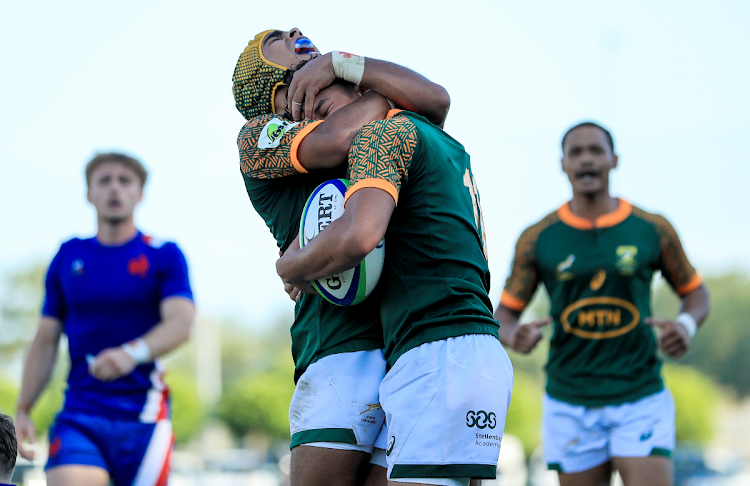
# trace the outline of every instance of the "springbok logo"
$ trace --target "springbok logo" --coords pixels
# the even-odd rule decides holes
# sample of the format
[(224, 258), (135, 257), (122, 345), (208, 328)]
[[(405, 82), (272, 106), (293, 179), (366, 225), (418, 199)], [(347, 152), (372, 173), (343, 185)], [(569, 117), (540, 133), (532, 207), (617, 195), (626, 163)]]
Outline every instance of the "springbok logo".
[(569, 280), (573, 278), (573, 274), (567, 270), (572, 266), (576, 259), (575, 255), (571, 254), (568, 257), (557, 265), (557, 277), (558, 281)]
[(360, 415), (367, 413), (371, 411), (375, 411), (382, 410), (382, 408), (380, 404), (378, 403), (374, 404), (368, 404), (368, 408), (359, 414), (362, 414)]

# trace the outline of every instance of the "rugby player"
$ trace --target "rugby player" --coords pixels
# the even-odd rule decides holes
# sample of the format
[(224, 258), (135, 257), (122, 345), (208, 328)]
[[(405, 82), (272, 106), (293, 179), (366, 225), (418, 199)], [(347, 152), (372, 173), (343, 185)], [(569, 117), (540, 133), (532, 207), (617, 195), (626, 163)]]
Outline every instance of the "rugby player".
[[(380, 387), (380, 402), (386, 414), (387, 437), (378, 437), (387, 444), (388, 479), (392, 483), (468, 485), (471, 479), (495, 478), (499, 450), (512, 388), (512, 369), (507, 356), (498, 339), (498, 323), (494, 320), (488, 295), (489, 277), (479, 195), (465, 148), (436, 125), (417, 114), (391, 109), (387, 119), (368, 123), (357, 133), (348, 156), (348, 177), (350, 181), (344, 214), (303, 248), (287, 252), (277, 263), (277, 271), (287, 286), (305, 290), (311, 280), (338, 273), (359, 263), (386, 236), (384, 270), (378, 285), (381, 295), (380, 311), (385, 343), (384, 354), (389, 369)], [(347, 87), (337, 84), (318, 94), (335, 109), (347, 104)], [(326, 104), (316, 105), (312, 118), (327, 118)]]
[(0, 486), (10, 486), (15, 468), (17, 456), (17, 443), (16, 434), (13, 422), (10, 416), (6, 415), (0, 413)]
[[(609, 174), (619, 164), (611, 134), (597, 123), (585, 122), (570, 128), (562, 138), (562, 168), (572, 185), (573, 199), (523, 232), (516, 245), (514, 262), (494, 317), (501, 323), (500, 340), (515, 351), (528, 354), (542, 338), (540, 327), (549, 323), (549, 319), (519, 325), (518, 318), (541, 282), (550, 296), (553, 327), (548, 363), (543, 418), (544, 453), (550, 469), (558, 470), (561, 486), (609, 485), (613, 468), (619, 471), (626, 486), (672, 485), (671, 454), (675, 441), (674, 402), (660, 375), (661, 364), (656, 348), (675, 359), (687, 352), (691, 339), (709, 312), (709, 298), (705, 286), (687, 258), (675, 230), (664, 217), (649, 213), (609, 194)], [(652, 319), (650, 301), (651, 280), (658, 270), (682, 300), (681, 314), (674, 320)], [(660, 328), (658, 343), (650, 326)]]
[(86, 239), (75, 238), (64, 243), (50, 264), (45, 283), (46, 293), (40, 321), (26, 360), (19, 399), (16, 426), (21, 456), (33, 460), (34, 453), (23, 445), (23, 440), (35, 442), (35, 429), (29, 413), (48, 381), (55, 362), (62, 332), (67, 336), (71, 364), (63, 408), (51, 428), (47, 478), (49, 486), (106, 486), (110, 480), (117, 486), (150, 486), (166, 484), (173, 441), (168, 389), (163, 379), (164, 367), (158, 358), (188, 340), (195, 314), (185, 258), (176, 244), (155, 239), (140, 232), (134, 224), (134, 209), (142, 199), (147, 173), (139, 161), (124, 154), (104, 153), (96, 156), (86, 165), (87, 197), (97, 213), (97, 232), (95, 237)]
[[(345, 64), (355, 57), (353, 70), (360, 85), (336, 82), (346, 88), (347, 102), (357, 101), (339, 110), (323, 98), (318, 104), (332, 114), (328, 121), (295, 123), (285, 117), (287, 85), (304, 72), (326, 84), (334, 81), (332, 54), (321, 56), (310, 62), (290, 80), (290, 68), (318, 53), (313, 44), (295, 28), (288, 32), (266, 31), (255, 37), (240, 57), (233, 76), (236, 107), (249, 120), (238, 137), (242, 173), (251, 202), (269, 227), (281, 250), (285, 251), (296, 240), (303, 204), (316, 186), (327, 180), (346, 176), (346, 157), (355, 134), (365, 123), (384, 117), (391, 106), (377, 91), (399, 104), (427, 114), (440, 124), (444, 121), (450, 101), (444, 89), (410, 70), (388, 62), (337, 53), (336, 58)], [(291, 484), (327, 484), (354, 485), (365, 475), (368, 481), (385, 483), (385, 451), (379, 450), (370, 461), (383, 467), (367, 468), (368, 461), (384, 419), (378, 396), (378, 388), (385, 373), (378, 296), (374, 294), (361, 304), (347, 308), (338, 307), (315, 295), (300, 296), (291, 330), (296, 389), (290, 408), (292, 460)]]

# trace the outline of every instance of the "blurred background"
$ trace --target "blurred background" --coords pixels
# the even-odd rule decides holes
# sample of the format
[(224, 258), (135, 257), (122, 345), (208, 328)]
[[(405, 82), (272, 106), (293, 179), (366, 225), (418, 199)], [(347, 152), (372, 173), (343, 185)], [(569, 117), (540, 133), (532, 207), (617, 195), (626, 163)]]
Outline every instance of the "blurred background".
[[(748, 159), (745, 143), (750, 126), (750, 4), (746, 2), (636, 1), (618, 4), (590, 1), (470, 2), (382, 0), (374, 4), (332, 2), (266, 3), (219, 0), (206, 4), (161, 0), (32, 2), (5, 4), (0, 22), (0, 393), (0, 411), (14, 415), (23, 356), (38, 319), (44, 271), (61, 243), (74, 236), (93, 236), (96, 218), (85, 200), (84, 164), (97, 152), (121, 150), (140, 158), (151, 172), (145, 199), (135, 218), (141, 231), (178, 242), (187, 256), (200, 315), (192, 342), (169, 357), (167, 381), (173, 390), (177, 451), (170, 485), (279, 484), (289, 479), (287, 406), (293, 390), (289, 335), (293, 309), (274, 271), (277, 250), (272, 237), (247, 200), (239, 170), (236, 136), (245, 121), (234, 108), (230, 81), (236, 59), (249, 40), (261, 30), (299, 28), (323, 51), (342, 50), (404, 64), (446, 87), (453, 99), (445, 130), (466, 146), (480, 190), (489, 244), (493, 302), (497, 302), (519, 232), (570, 198), (569, 185), (559, 166), (561, 136), (567, 128), (583, 120), (594, 120), (611, 129), (621, 164), (611, 177), (613, 193), (647, 210), (666, 215), (678, 230), (689, 257), (706, 279), (714, 309), (686, 357), (665, 367), (666, 382), (676, 398), (679, 448), (675, 453), (677, 484), (750, 484), (750, 372), (750, 281)], [(556, 484), (538, 453), (545, 345), (526, 358), (511, 354), (517, 374), (497, 485)], [(33, 412), (42, 438), (60, 405), (67, 364), (60, 360), (54, 381)], [(675, 317), (678, 301), (658, 277), (654, 282), (654, 316)], [(19, 464), (18, 484), (43, 485), (39, 462)], [(541, 291), (523, 319), (545, 315), (547, 298)]]

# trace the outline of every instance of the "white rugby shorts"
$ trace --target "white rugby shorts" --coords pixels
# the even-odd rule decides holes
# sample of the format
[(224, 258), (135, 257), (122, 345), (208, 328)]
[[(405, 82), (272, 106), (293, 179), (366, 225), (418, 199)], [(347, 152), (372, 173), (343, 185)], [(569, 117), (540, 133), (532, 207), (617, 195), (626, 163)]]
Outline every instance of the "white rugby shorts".
[(468, 483), (469, 478), (495, 478), (497, 464), (506, 416), (511, 397), (513, 382), (512, 366), (506, 352), (496, 337), (485, 334), (471, 334), (423, 344), (403, 354), (387, 374), (380, 387), (381, 403), (386, 414), (388, 478), (395, 481), (414, 482), (455, 486)]
[(550, 469), (566, 473), (581, 472), (605, 463), (614, 457), (645, 457), (651, 455), (659, 455), (670, 457), (675, 445), (675, 408), (671, 393), (666, 389), (630, 403), (592, 408), (566, 403), (545, 395), (543, 399), (543, 439), (545, 459)]
[(300, 444), (348, 450), (360, 450), (370, 453), (383, 424), (385, 415), (379, 402), (379, 386), (385, 374), (386, 363), (381, 349), (342, 353), (327, 356), (311, 364), (299, 379), (290, 406), (289, 415), (292, 449)]

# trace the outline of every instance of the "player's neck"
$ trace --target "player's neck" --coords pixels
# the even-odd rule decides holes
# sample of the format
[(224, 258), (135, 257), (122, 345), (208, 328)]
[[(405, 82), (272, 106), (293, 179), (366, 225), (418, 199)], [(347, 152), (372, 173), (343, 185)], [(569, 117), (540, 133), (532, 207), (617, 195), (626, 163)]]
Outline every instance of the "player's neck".
[(619, 199), (613, 197), (607, 192), (595, 194), (574, 194), (570, 204), (570, 209), (573, 214), (594, 222), (597, 218), (614, 211), (619, 207)]
[(99, 243), (108, 246), (115, 246), (123, 244), (134, 238), (138, 231), (135, 226), (133, 218), (131, 217), (127, 219), (115, 222), (99, 219), (98, 224), (98, 228), (96, 237)]

